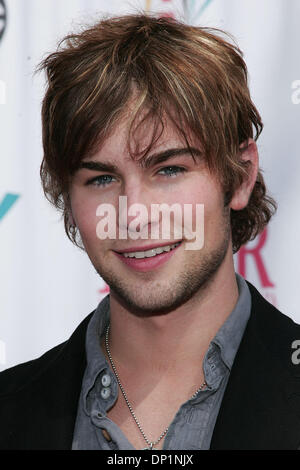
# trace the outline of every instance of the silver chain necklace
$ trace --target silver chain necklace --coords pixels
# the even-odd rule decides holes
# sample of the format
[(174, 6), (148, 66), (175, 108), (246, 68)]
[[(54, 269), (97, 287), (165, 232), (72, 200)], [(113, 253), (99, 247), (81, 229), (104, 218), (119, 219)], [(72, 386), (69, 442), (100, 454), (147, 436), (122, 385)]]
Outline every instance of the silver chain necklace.
[[(137, 426), (146, 442), (149, 446), (141, 450), (152, 450), (160, 441), (166, 434), (169, 428), (167, 427), (165, 430), (156, 441), (152, 442), (147, 438), (136, 416), (128, 399), (124, 389), (122, 385), (112, 358), (109, 347), (109, 343), (108, 339), (110, 326), (109, 324), (106, 331), (105, 340), (106, 351), (108, 356), (113, 370), (115, 374), (117, 381), (131, 414), (136, 422)], [(191, 399), (195, 398), (196, 395), (207, 385), (205, 380), (203, 383), (192, 396)]]

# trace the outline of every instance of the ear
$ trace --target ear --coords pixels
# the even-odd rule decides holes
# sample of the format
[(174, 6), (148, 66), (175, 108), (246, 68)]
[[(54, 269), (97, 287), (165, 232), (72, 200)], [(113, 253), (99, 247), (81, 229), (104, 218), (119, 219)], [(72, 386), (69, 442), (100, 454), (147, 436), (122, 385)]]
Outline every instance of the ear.
[(243, 142), (240, 146), (240, 150), (241, 152), (240, 157), (243, 161), (248, 162), (247, 173), (241, 185), (236, 189), (230, 202), (229, 207), (234, 210), (240, 210), (244, 209), (247, 205), (254, 186), (256, 181), (259, 165), (259, 161), (257, 147), (255, 141), (252, 139), (248, 139), (248, 141)]

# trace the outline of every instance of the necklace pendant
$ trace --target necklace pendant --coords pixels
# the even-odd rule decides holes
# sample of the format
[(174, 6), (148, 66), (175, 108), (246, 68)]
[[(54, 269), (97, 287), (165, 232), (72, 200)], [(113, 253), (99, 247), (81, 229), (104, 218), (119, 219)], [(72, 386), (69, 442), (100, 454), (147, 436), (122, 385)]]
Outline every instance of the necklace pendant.
[(150, 443), (149, 447), (147, 447), (140, 450), (153, 450), (153, 443)]

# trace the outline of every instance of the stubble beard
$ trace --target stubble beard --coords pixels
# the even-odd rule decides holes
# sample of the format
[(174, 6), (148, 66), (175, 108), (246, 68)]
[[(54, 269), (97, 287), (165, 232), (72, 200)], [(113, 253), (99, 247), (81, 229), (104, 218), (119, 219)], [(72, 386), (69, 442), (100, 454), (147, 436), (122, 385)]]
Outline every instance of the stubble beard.
[(199, 255), (197, 257), (194, 251), (189, 251), (190, 254), (187, 261), (171, 279), (166, 279), (162, 281), (152, 280), (154, 273), (141, 273), (141, 281), (133, 285), (131, 281), (127, 282), (125, 278), (119, 276), (116, 272), (106, 266), (94, 265), (97, 272), (104, 280), (109, 285), (111, 293), (123, 307), (138, 316), (149, 316), (166, 314), (176, 309), (194, 297), (201, 294), (209, 285), (213, 280), (227, 253), (231, 236), (230, 218), (227, 211), (224, 207), (224, 220), (221, 228), (222, 236), (218, 245), (208, 252), (204, 248), (198, 251)]

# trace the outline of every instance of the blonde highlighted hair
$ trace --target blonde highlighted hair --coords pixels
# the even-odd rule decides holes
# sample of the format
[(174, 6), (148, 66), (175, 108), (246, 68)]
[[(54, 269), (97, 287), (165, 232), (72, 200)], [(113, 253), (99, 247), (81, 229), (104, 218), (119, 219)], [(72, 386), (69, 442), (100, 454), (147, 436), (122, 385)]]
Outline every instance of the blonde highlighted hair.
[[(63, 212), (66, 232), (73, 242), (78, 244), (77, 231), (70, 224), (68, 213), (68, 191), (70, 179), (82, 161), (101, 142), (108, 136), (132, 100), (133, 90), (135, 98), (127, 144), (133, 157), (145, 158), (163, 131), (165, 114), (170, 118), (189, 146), (187, 129), (200, 141), (208, 167), (218, 178), (223, 188), (225, 205), (229, 203), (235, 190), (247, 176), (247, 167), (241, 159), (239, 146), (250, 138), (257, 139), (263, 127), (260, 116), (250, 97), (247, 81), (247, 69), (240, 50), (221, 30), (190, 26), (169, 18), (159, 18), (143, 14), (108, 18), (77, 34), (68, 35), (60, 43), (56, 52), (49, 55), (40, 65), (38, 70), (46, 70), (47, 86), (42, 108), (42, 122), (44, 155), (40, 172), (44, 192), (48, 200)], [(231, 211), (231, 223), (233, 247), (234, 252), (262, 231), (275, 211), (276, 205), (273, 199), (267, 195), (263, 177), (260, 170), (247, 207), (239, 211)], [(141, 152), (131, 149), (132, 135), (138, 127), (149, 118), (153, 124), (153, 134), (149, 146)]]

